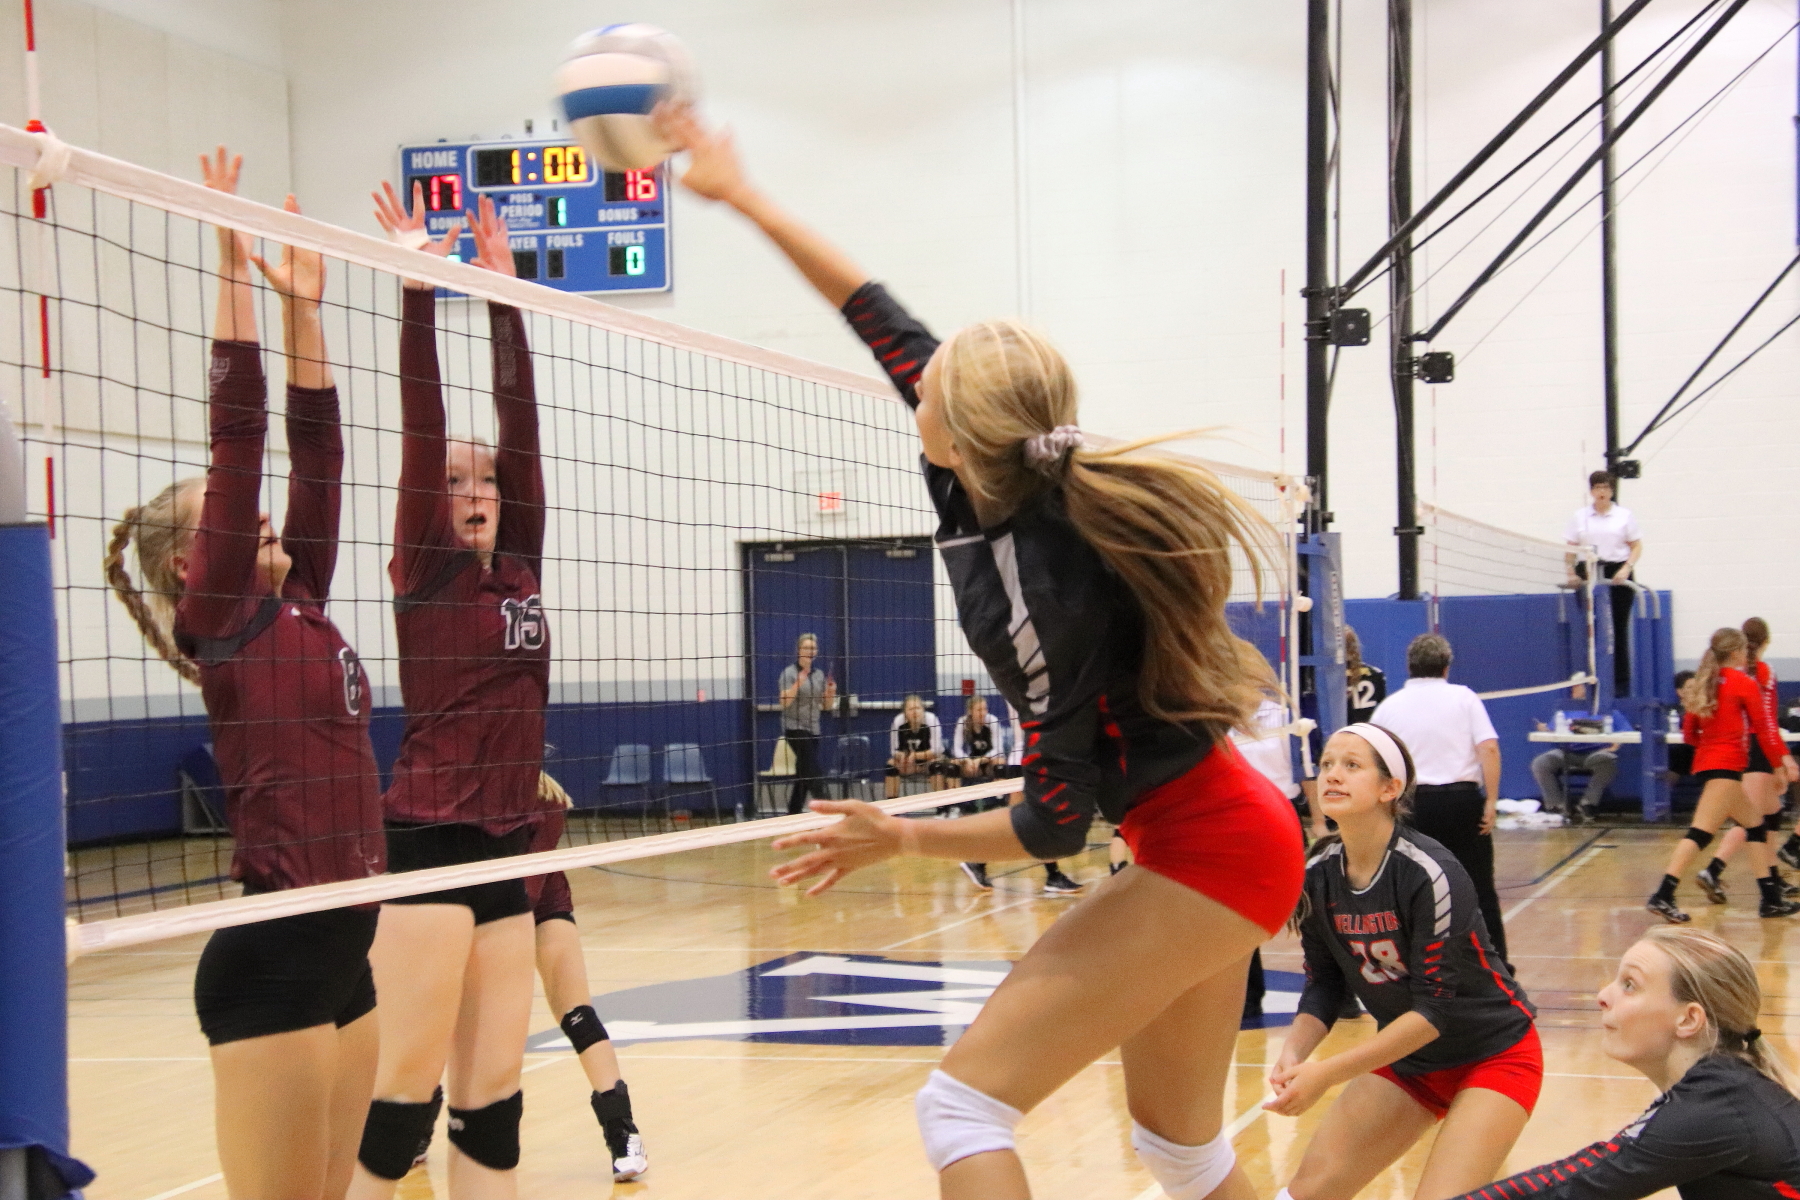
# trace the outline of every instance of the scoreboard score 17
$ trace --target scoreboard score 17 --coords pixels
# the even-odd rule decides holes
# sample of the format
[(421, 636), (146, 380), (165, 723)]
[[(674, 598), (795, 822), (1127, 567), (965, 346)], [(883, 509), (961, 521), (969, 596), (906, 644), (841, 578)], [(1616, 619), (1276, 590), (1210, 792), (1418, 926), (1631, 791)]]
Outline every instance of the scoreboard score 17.
[[(479, 196), (488, 195), (509, 228), (517, 276), (572, 293), (666, 292), (671, 286), (665, 168), (617, 173), (601, 169), (579, 145), (564, 141), (504, 141), (436, 144), (400, 147), (400, 181), (409, 205), (415, 184), (423, 191), (427, 232), (438, 238), (466, 211), (474, 212)], [(453, 256), (464, 261), (474, 254), (473, 241), (466, 228)]]

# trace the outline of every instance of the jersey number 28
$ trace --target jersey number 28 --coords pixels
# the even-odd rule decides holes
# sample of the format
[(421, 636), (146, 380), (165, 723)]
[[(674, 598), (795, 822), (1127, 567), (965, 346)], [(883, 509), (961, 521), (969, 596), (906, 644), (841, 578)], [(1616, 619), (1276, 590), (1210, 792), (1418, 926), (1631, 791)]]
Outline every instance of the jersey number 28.
[(1395, 982), (1406, 977), (1407, 969), (1396, 944), (1391, 938), (1367, 943), (1350, 940), (1349, 947), (1362, 960), (1361, 975), (1371, 984), (1380, 984)]

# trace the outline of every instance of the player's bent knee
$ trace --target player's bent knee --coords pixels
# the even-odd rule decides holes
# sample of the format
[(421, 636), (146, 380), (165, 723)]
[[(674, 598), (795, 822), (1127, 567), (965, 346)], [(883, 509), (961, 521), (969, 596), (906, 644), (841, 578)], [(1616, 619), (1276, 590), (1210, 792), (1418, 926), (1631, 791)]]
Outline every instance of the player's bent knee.
[(449, 1108), (449, 1140), (466, 1156), (483, 1166), (496, 1171), (508, 1171), (517, 1167), (520, 1155), (519, 1131), (522, 1114), (522, 1090), (507, 1098), (478, 1109)]
[(369, 1173), (385, 1180), (399, 1180), (409, 1172), (422, 1147), (428, 1143), (444, 1097), (440, 1087), (429, 1101), (416, 1104), (376, 1099), (371, 1102), (358, 1153), (358, 1160)]
[(610, 1038), (592, 1005), (582, 1005), (570, 1010), (561, 1020), (560, 1027), (578, 1056), (588, 1049)]
[(1690, 827), (1684, 835), (1685, 839), (1694, 843), (1698, 849), (1703, 850), (1709, 846), (1713, 839), (1714, 835), (1696, 827)]
[(1168, 1141), (1134, 1121), (1131, 1142), (1139, 1157), (1170, 1200), (1202, 1200), (1223, 1183), (1236, 1165), (1235, 1153), (1228, 1134), (1223, 1132), (1207, 1143), (1195, 1147)]
[(1024, 1115), (1018, 1110), (967, 1085), (940, 1070), (933, 1070), (924, 1087), (916, 1095), (915, 1108), (922, 1137), (932, 1169), (940, 1172), (953, 1163), (976, 1154), (1015, 1149), (1015, 1130)]

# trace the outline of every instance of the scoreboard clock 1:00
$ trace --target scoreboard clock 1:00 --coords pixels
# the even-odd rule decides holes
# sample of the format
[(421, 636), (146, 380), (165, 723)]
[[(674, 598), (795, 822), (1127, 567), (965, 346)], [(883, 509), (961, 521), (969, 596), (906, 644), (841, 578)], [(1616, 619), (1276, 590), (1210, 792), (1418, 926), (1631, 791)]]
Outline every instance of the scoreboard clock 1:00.
[[(465, 210), (473, 211), (480, 195), (487, 195), (508, 224), (517, 275), (561, 290), (584, 293), (665, 291), (671, 287), (666, 179), (663, 168), (620, 173), (601, 170), (578, 145), (562, 140), (455, 143), (442, 142), (400, 148), (400, 181), (409, 200), (415, 184), (423, 191), (428, 232), (439, 237)], [(473, 239), (465, 230), (454, 255), (461, 260), (474, 255)]]

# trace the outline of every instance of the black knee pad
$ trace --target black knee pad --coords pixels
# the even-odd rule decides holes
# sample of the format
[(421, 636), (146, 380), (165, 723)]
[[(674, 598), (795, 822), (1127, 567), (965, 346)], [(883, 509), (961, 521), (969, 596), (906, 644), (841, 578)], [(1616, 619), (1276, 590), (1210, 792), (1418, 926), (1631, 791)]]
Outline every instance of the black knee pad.
[(1781, 830), (1782, 813), (1778, 811), (1765, 817), (1762, 828), (1769, 834), (1779, 834)]
[(1690, 827), (1684, 835), (1685, 839), (1692, 841), (1699, 849), (1703, 850), (1712, 842), (1714, 835), (1694, 827)]
[(516, 1169), (520, 1155), (519, 1131), (522, 1114), (522, 1089), (509, 1097), (479, 1109), (449, 1108), (448, 1138), (462, 1153), (483, 1166), (496, 1171)]
[(612, 1088), (605, 1092), (593, 1092), (591, 1096), (591, 1104), (598, 1120), (604, 1126), (610, 1121), (621, 1119), (631, 1120), (633, 1115), (627, 1086), (624, 1080), (619, 1080)]
[(1746, 828), (1745, 835), (1747, 842), (1766, 843), (1768, 836), (1767, 822)]
[(440, 1087), (429, 1102), (411, 1103), (377, 1100), (371, 1102), (359, 1149), (358, 1160), (370, 1173), (382, 1179), (399, 1180), (407, 1174), (423, 1147), (429, 1144), (435, 1122), (442, 1105), (443, 1093)]
[(609, 1035), (591, 1005), (581, 1005), (570, 1010), (561, 1020), (560, 1026), (578, 1056), (594, 1045), (609, 1040)]

